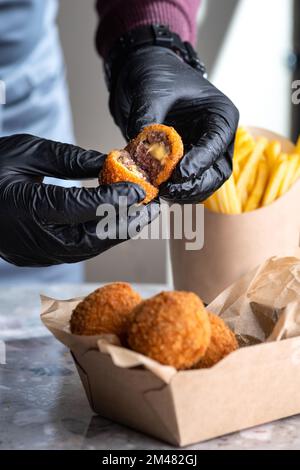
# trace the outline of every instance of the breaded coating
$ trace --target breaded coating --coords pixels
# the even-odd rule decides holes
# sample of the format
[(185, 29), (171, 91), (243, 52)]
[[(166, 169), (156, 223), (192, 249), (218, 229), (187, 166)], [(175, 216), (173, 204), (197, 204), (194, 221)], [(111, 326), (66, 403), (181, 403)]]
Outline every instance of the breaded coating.
[(216, 364), (229, 354), (234, 351), (238, 349), (238, 343), (236, 338), (234, 334), (220, 317), (210, 312), (208, 313), (211, 326), (211, 340), (207, 350), (205, 354), (194, 368), (210, 368)]
[(136, 183), (144, 189), (146, 196), (143, 202), (145, 204), (149, 203), (152, 200), (158, 196), (158, 189), (151, 184), (147, 179), (145, 175), (134, 163), (131, 159), (129, 154), (125, 151), (113, 150), (107, 157), (104, 163), (102, 171), (100, 175), (100, 184), (112, 184), (120, 182), (127, 182)]
[(126, 149), (138, 166), (142, 168), (148, 175), (151, 182), (154, 186), (158, 187), (169, 179), (174, 169), (183, 156), (184, 152), (183, 142), (180, 136), (174, 128), (160, 124), (151, 124), (143, 129), (139, 135), (129, 143)]
[(115, 334), (122, 340), (124, 339), (133, 310), (142, 300), (141, 296), (136, 292), (133, 289), (128, 283), (112, 283), (98, 289), (89, 295), (77, 305), (72, 314), (70, 322), (70, 328), (72, 333), (78, 335), (84, 335)]
[(184, 292), (163, 292), (143, 302), (134, 310), (134, 317), (129, 327), (127, 340), (130, 348), (135, 351), (151, 358), (165, 365), (172, 366), (179, 370), (191, 368), (204, 355), (210, 342), (211, 328), (207, 313), (202, 302), (198, 296), (192, 293)]

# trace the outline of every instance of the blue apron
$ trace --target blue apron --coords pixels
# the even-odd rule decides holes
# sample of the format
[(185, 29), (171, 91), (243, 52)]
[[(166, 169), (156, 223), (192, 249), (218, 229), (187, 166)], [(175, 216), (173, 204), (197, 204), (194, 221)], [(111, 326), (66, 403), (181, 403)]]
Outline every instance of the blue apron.
[[(56, 25), (57, 6), (57, 0), (0, 0), (0, 80), (4, 81), (6, 89), (6, 103), (0, 107), (0, 136), (21, 133), (28, 133), (50, 139), (74, 144), (71, 113), (65, 76), (64, 63)], [(0, 259), (0, 285), (6, 283), (64, 283), (80, 282), (83, 277), (83, 264), (53, 266), (45, 268), (21, 268), (11, 265)], [(74, 186), (74, 183), (48, 178), (44, 181), (65, 186)]]

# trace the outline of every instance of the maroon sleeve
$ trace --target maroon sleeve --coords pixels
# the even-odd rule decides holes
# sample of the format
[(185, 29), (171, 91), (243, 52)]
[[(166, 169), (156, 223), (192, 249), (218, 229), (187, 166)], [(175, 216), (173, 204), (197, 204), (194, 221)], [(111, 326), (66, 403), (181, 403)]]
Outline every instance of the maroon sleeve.
[(188, 41), (194, 44), (196, 37), (196, 19), (197, 13), (201, 0), (97, 0), (96, 5), (100, 20), (97, 32), (96, 41), (97, 49), (100, 55), (105, 58), (114, 41), (123, 34), (128, 31), (137, 27), (154, 23), (160, 23), (168, 26), (174, 32), (178, 34), (184, 41)]

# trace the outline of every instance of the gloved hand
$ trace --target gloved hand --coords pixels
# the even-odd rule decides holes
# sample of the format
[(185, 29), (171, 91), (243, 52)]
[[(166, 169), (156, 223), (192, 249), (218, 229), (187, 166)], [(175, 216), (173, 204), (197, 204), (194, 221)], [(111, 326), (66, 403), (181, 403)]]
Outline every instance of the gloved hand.
[(202, 202), (221, 186), (231, 174), (234, 139), (239, 117), (239, 113), (231, 101), (202, 76), (201, 72), (194, 69), (172, 51), (166, 48), (155, 46), (147, 46), (130, 53), (118, 76), (110, 96), (110, 109), (115, 121), (127, 139), (135, 137), (143, 127), (153, 122), (166, 124), (174, 127), (182, 137), (185, 147), (185, 156), (175, 170), (170, 181), (162, 188), (161, 195), (170, 200), (182, 203)]
[[(21, 266), (45, 266), (66, 263), (74, 263), (91, 258), (128, 238), (128, 229), (132, 221), (142, 227), (158, 214), (158, 205), (141, 206), (138, 214), (127, 217), (127, 208), (142, 201), (145, 196), (144, 191), (137, 185), (125, 183), (88, 189), (84, 188), (64, 188), (42, 183), (43, 177), (48, 176), (65, 179), (78, 179), (97, 178), (106, 156), (95, 151), (86, 151), (76, 146), (50, 141), (27, 135), (17, 135), (0, 139), (0, 256), (8, 262)], [(96, 227), (99, 220), (96, 216), (97, 207), (104, 204), (109, 204), (115, 207), (117, 224), (112, 227), (112, 234), (116, 230), (122, 239), (104, 239), (105, 229), (98, 226), (96, 235)], [(119, 206), (119, 199), (122, 195), (127, 197), (127, 203)]]

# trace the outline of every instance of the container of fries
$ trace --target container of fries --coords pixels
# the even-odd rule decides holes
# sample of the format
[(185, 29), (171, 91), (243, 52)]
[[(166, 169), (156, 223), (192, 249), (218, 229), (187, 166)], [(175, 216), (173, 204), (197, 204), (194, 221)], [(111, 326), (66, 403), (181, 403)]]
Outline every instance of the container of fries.
[(205, 203), (204, 232), (204, 248), (199, 251), (187, 251), (187, 240), (172, 240), (170, 245), (174, 284), (176, 290), (192, 290), (201, 296), (207, 304), (221, 292), (247, 272), (273, 256), (290, 256), (299, 255), (300, 223), (299, 201), (300, 197), (300, 139), (297, 146), (279, 135), (266, 130), (253, 127), (239, 129), (236, 142), (232, 177), (210, 198)]

